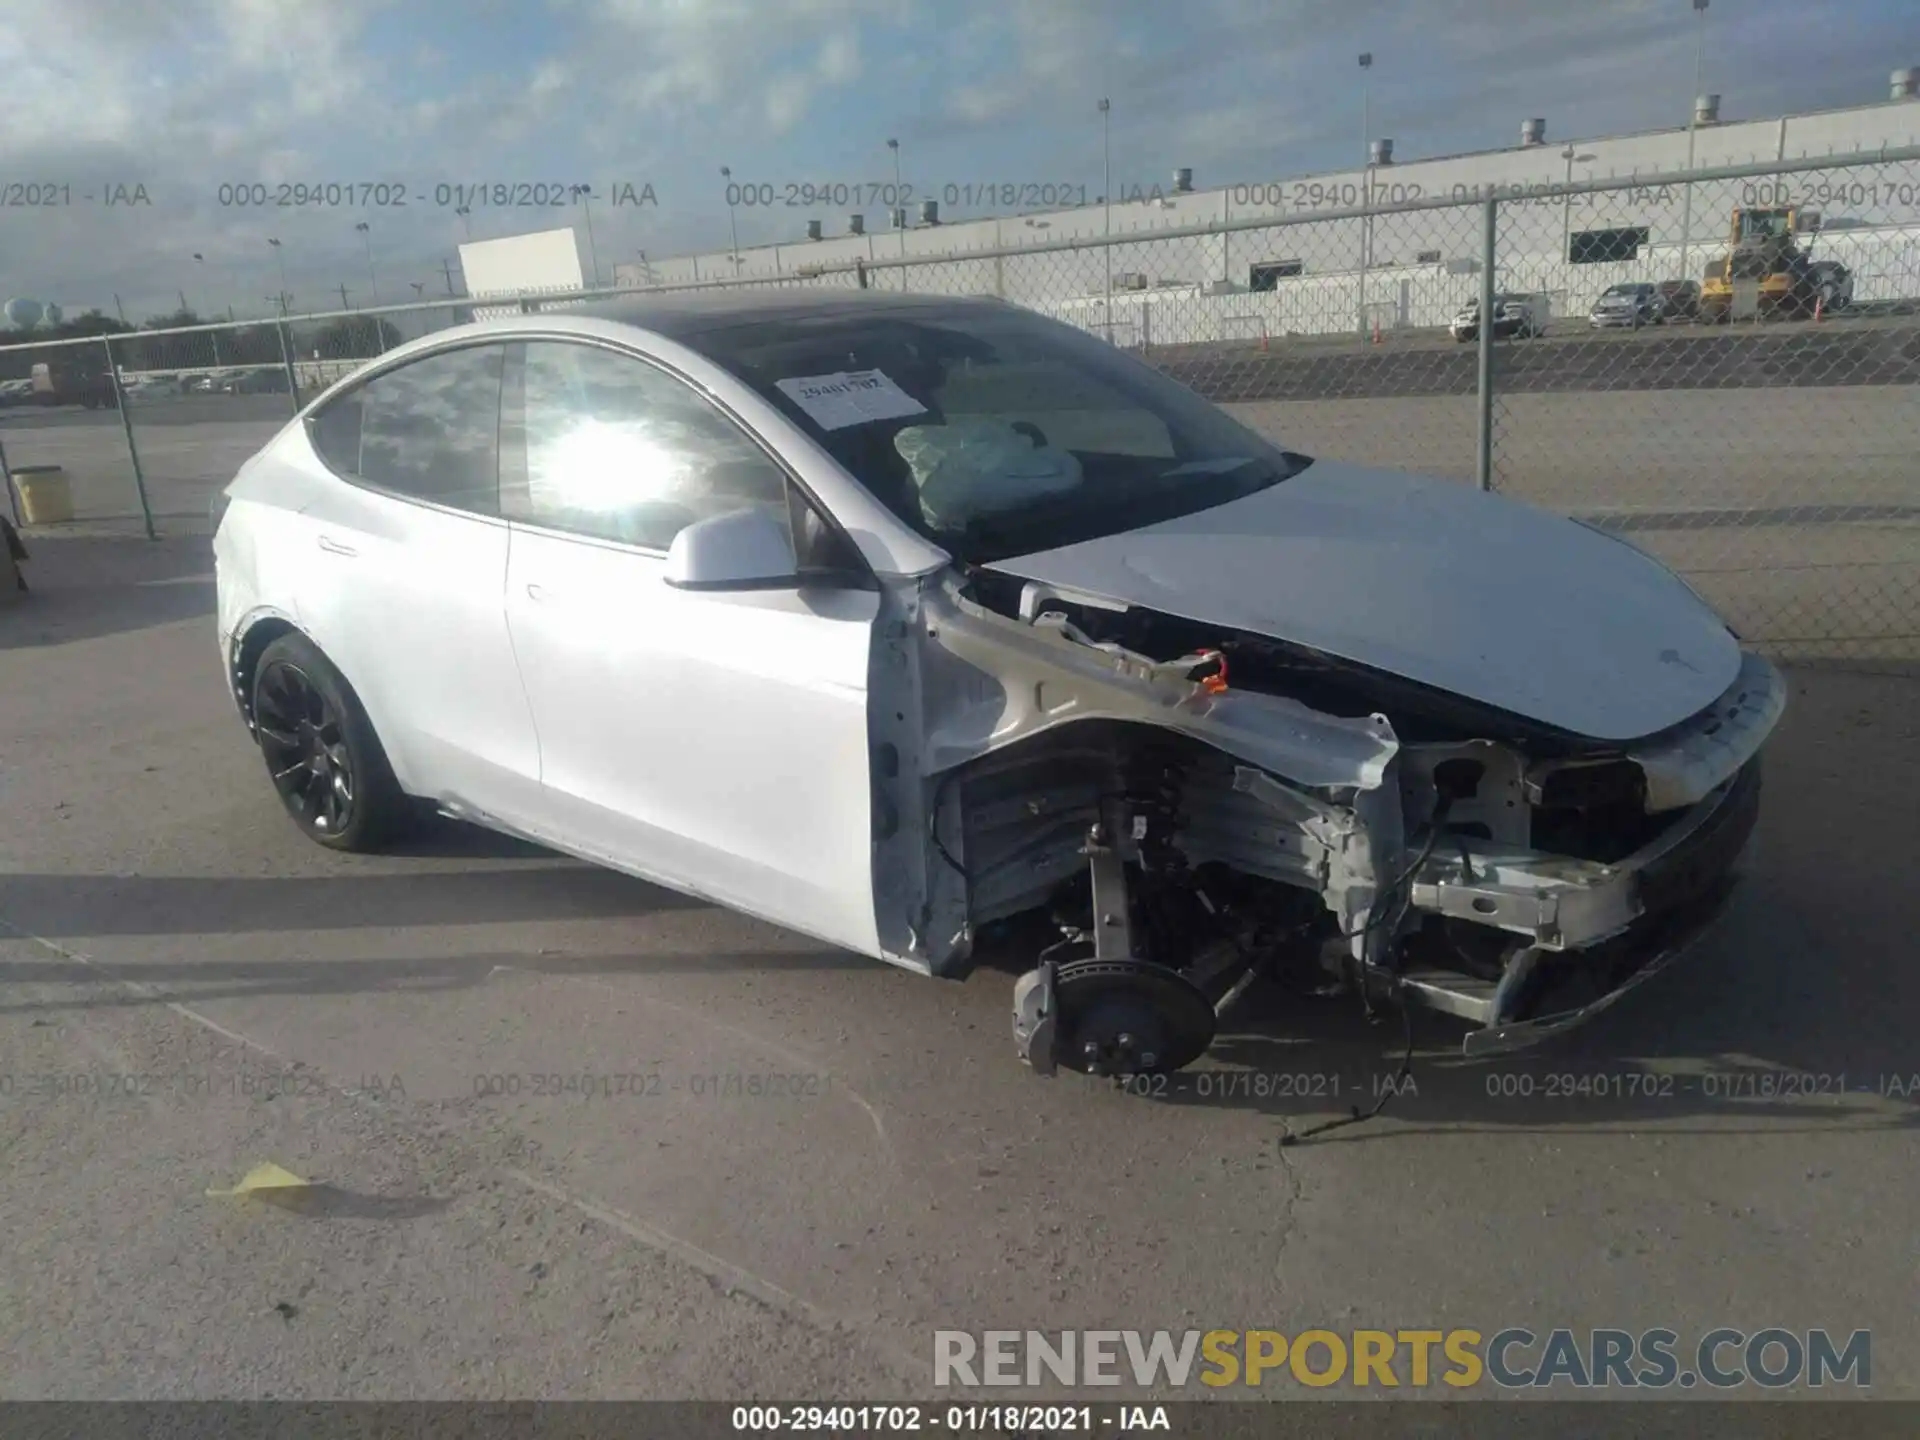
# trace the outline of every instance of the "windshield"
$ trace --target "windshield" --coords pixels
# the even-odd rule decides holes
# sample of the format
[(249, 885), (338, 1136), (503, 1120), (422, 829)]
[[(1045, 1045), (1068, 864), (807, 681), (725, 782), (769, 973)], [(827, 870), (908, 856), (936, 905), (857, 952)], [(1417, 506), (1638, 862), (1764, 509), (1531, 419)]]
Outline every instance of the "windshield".
[(1245, 428), (1177, 382), (1087, 333), (1027, 311), (980, 303), (768, 320), (691, 335), (686, 342), (724, 366), (789, 415), (901, 520), (963, 561), (985, 563), (1119, 532), (1213, 507), (1285, 480), (1311, 462)]
[(1741, 236), (1743, 240), (1760, 241), (1785, 238), (1791, 234), (1790, 214), (1785, 211), (1748, 211), (1743, 213), (1741, 224)]
[(1615, 297), (1628, 298), (1644, 293), (1649, 287), (1636, 284), (1617, 284), (1608, 288), (1604, 293), (1605, 297)]

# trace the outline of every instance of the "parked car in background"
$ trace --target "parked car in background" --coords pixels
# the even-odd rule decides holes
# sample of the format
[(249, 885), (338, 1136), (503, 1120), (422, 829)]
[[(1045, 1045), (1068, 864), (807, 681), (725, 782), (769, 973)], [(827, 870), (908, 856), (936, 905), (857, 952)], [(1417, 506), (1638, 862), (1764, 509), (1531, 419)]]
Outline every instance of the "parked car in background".
[[(1541, 308), (1533, 296), (1515, 294), (1501, 294), (1494, 297), (1494, 322), (1493, 331), (1495, 338), (1531, 338), (1544, 334), (1544, 321)], [(1456, 342), (1465, 342), (1477, 338), (1479, 321), (1479, 303), (1476, 298), (1463, 306), (1450, 323), (1449, 330)]]
[(31, 403), (33, 396), (33, 381), (29, 378), (0, 381), (0, 406), (11, 406)]
[(1680, 320), (1695, 320), (1699, 318), (1701, 287), (1699, 282), (1685, 279), (1660, 282), (1657, 288), (1663, 311), (1663, 319)]
[(118, 407), (118, 395), (112, 378), (101, 364), (85, 359), (67, 359), (53, 362), (42, 362), (34, 364), (31, 382), (33, 401), (43, 406), (80, 405), (88, 409)]
[(1466, 1017), (1482, 1047), (1510, 1048), (1580, 1022), (1659, 969), (1719, 914), (1759, 813), (1759, 753), (1788, 699), (1785, 679), (1664, 564), (1605, 530), (1457, 482), (1301, 455), (1246, 427), (1168, 376), (1083, 330), (997, 300), (850, 290), (659, 296), (457, 327), (399, 346), (330, 390), (243, 465), (214, 512), (218, 644), (232, 701), (290, 823), (330, 849), (377, 850), (426, 805), (744, 911), (839, 947), (941, 978), (1012, 960), (1016, 1052), (1034, 1068), (1148, 1075), (1183, 1068), (1208, 1049), (1216, 1020), (1258, 975)]
[(1852, 272), (1842, 262), (1827, 260), (1813, 262), (1809, 267), (1809, 282), (1822, 311), (1842, 309), (1850, 305), (1853, 299), (1854, 279)]
[(225, 393), (236, 394), (289, 393), (288, 379), (284, 368), (279, 366), (264, 366), (239, 373), (231, 378), (223, 387)]
[(1590, 323), (1595, 328), (1620, 327), (1639, 328), (1644, 325), (1664, 323), (1665, 311), (1658, 286), (1650, 282), (1626, 282), (1610, 286), (1596, 301), (1590, 312)]

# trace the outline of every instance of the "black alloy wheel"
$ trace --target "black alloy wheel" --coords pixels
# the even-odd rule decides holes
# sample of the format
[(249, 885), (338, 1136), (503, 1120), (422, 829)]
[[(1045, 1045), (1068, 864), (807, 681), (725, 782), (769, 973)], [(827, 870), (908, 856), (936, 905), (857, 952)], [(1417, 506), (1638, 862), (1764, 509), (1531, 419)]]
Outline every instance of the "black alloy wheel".
[(254, 676), (252, 710), (255, 732), (273, 784), (289, 814), (310, 838), (329, 848), (350, 851), (372, 850), (399, 831), (410, 812), (372, 727), (344, 678), (305, 637), (291, 633), (271, 643), (262, 654)]
[(310, 676), (290, 662), (280, 661), (262, 668), (256, 688), (255, 715), (259, 739), (274, 783), (291, 814), (306, 828), (326, 834), (345, 833), (354, 813), (355, 777), (351, 753), (346, 745), (342, 721)]

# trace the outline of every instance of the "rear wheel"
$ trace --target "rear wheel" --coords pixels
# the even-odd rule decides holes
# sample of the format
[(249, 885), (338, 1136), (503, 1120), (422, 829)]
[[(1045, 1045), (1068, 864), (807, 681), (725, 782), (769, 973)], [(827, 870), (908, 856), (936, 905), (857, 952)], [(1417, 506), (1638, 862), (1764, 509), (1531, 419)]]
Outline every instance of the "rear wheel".
[(276, 638), (263, 651), (254, 674), (252, 706), (256, 732), (270, 776), (290, 816), (314, 842), (341, 851), (373, 851), (402, 831), (411, 813), (372, 726), (344, 678), (311, 641), (296, 633)]

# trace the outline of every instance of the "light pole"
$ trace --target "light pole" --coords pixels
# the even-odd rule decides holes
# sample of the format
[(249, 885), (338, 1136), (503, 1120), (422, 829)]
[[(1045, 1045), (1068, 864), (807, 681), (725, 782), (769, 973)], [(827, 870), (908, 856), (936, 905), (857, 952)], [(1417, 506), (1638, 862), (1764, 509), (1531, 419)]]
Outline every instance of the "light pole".
[(1103, 154), (1103, 199), (1106, 242), (1103, 247), (1105, 258), (1105, 288), (1104, 315), (1109, 343), (1113, 344), (1112, 292), (1111, 166), (1110, 161), (1110, 101), (1103, 96), (1098, 102), (1098, 110), (1101, 117)]
[(1573, 199), (1571, 191), (1573, 164), (1593, 162), (1597, 157), (1591, 153), (1576, 153), (1576, 147), (1570, 142), (1561, 153), (1566, 162), (1566, 192), (1563, 196), (1563, 235), (1562, 264), (1570, 264), (1570, 222)]
[[(1709, 0), (1690, 0), (1696, 19), (1696, 47), (1693, 90), (1689, 102), (1687, 168), (1689, 173), (1694, 169), (1697, 131), (1697, 102), (1701, 92), (1705, 29), (1705, 18)], [(1680, 278), (1689, 278), (1689, 257), (1693, 185), (1690, 179), (1684, 186), (1682, 242), (1680, 257)]]
[(591, 184), (575, 184), (570, 187), (572, 195), (582, 205), (589, 251), (589, 256), (592, 273), (592, 283), (590, 288), (597, 289), (599, 284), (596, 250), (591, 221)]
[(454, 213), (460, 217), (463, 228), (464, 237), (467, 241), (471, 242), (470, 207), (464, 206), (455, 207)]
[(269, 238), (267, 243), (272, 247), (276, 258), (280, 280), (281, 308), (283, 316), (287, 313), (288, 298), (283, 245), (279, 238)]
[[(905, 213), (905, 203), (901, 178), (901, 165), (898, 139), (889, 137), (885, 143), (892, 153), (895, 187), (893, 194), (893, 202), (889, 207), (889, 214), (902, 222), (895, 225), (898, 238), (899, 252), (903, 260), (906, 254), (904, 217)], [(905, 272), (903, 268), (902, 275), (903, 288), (905, 283)]]
[[(1370, 73), (1374, 59), (1370, 52), (1362, 52), (1357, 56), (1362, 78), (1361, 88), (1362, 108), (1362, 199), (1363, 207), (1370, 205), (1372, 162), (1370, 126)], [(1357, 330), (1363, 340), (1366, 335), (1366, 276), (1370, 258), (1371, 216), (1363, 215), (1360, 226), (1360, 238), (1357, 289)]]
[(417, 301), (423, 299), (424, 289), (424, 282), (419, 282), (409, 282), (410, 286), (415, 292)]
[[(208, 333), (212, 343), (213, 363), (216, 368), (220, 365), (218, 350), (218, 330), (210, 330)], [(196, 263), (204, 272), (204, 255), (200, 252), (193, 252), (193, 258)]]
[(371, 248), (370, 226), (368, 222), (362, 221), (355, 224), (355, 230), (361, 234), (364, 240), (370, 284), (370, 306), (376, 308), (379, 304), (377, 290), (377, 281)]
[(731, 171), (729, 166), (723, 164), (720, 168), (720, 174), (727, 183), (725, 191), (725, 197), (728, 209), (731, 244), (731, 263), (736, 274), (741, 263), (737, 234), (736, 207), (736, 193), (731, 181)]

